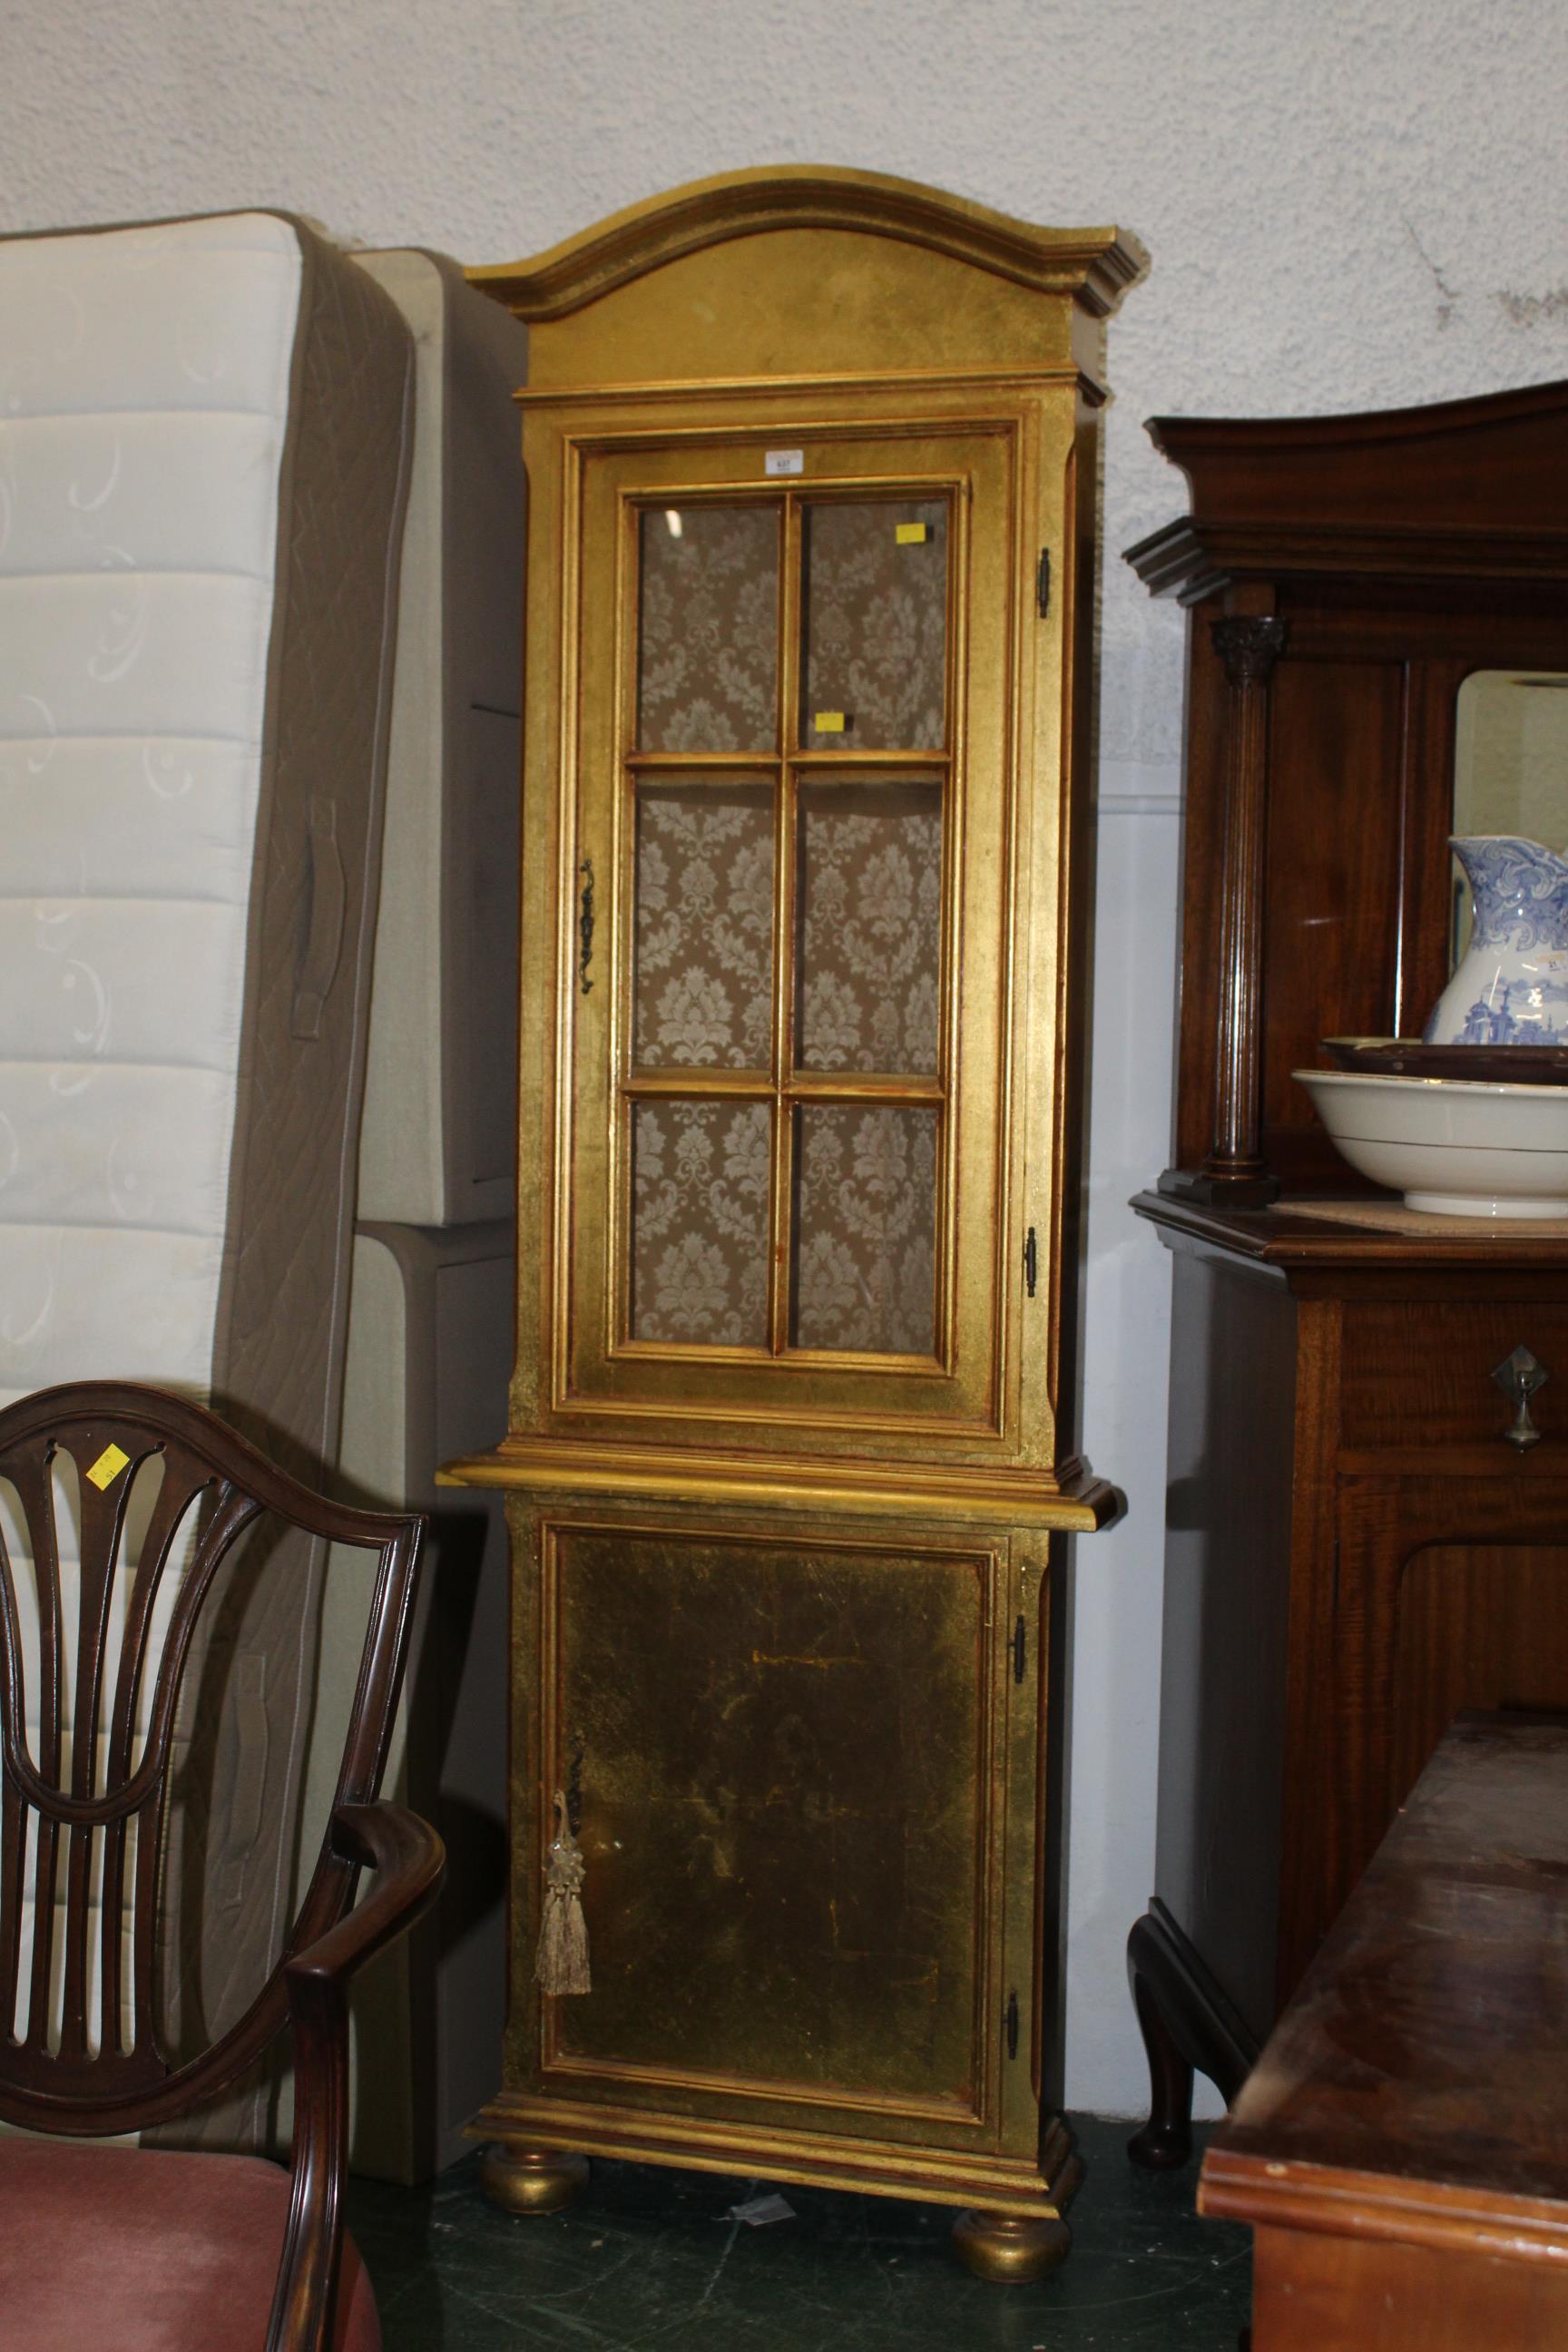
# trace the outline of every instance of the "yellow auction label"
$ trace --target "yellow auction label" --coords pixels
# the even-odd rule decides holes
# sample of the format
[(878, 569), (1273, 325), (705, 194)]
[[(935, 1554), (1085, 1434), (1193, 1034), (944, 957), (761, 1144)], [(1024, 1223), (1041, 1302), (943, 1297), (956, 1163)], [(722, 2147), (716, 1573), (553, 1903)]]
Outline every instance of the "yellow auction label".
[(896, 525), (896, 544), (921, 544), (926, 542), (928, 536), (928, 526), (922, 522), (900, 522)]
[(847, 723), (846, 714), (840, 711), (821, 711), (815, 714), (814, 728), (818, 734), (837, 734), (845, 731)]
[(88, 1478), (101, 1490), (107, 1490), (129, 1465), (130, 1457), (118, 1444), (110, 1443), (87, 1472)]

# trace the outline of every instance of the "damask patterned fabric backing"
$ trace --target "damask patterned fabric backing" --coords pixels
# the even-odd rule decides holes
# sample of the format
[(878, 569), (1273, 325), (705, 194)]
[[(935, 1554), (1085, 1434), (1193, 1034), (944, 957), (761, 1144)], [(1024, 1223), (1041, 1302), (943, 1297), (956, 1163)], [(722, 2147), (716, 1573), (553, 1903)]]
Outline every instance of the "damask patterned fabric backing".
[[(807, 509), (805, 530), (804, 701), (800, 741), (808, 749), (940, 750), (945, 740), (947, 506), (945, 500), (815, 504)], [(844, 715), (844, 730), (820, 730), (814, 721), (826, 710)], [(899, 526), (926, 531), (920, 541), (900, 541)]]
[(642, 1101), (633, 1106), (633, 1202), (631, 1334), (636, 1340), (763, 1347), (767, 1341), (767, 1289), (771, 1109), (765, 1103)]
[(942, 787), (936, 779), (901, 779), (870, 784), (838, 782), (803, 786), (800, 796), (798, 1060), (804, 1069), (931, 1075), (937, 1067), (941, 931)]
[(937, 1112), (919, 1107), (805, 1106), (797, 1114), (795, 1231), (797, 1236), (792, 1340), (800, 1348), (931, 1354), (934, 1347), (934, 1295)]
[[(942, 774), (847, 775), (801, 781), (797, 837), (797, 1066), (816, 1071), (931, 1076), (939, 1066), (943, 782)], [(637, 784), (633, 1046), (637, 1068), (768, 1071), (772, 1058), (775, 783), (695, 774)], [(804, 741), (808, 747), (919, 751), (945, 742), (948, 502), (937, 500), (814, 501), (804, 515)], [(839, 1351), (928, 1355), (934, 1350), (938, 1110), (930, 1107), (812, 1103), (795, 1113), (791, 1345)], [(782, 506), (774, 504), (649, 510), (641, 521), (638, 744), (647, 751), (763, 753), (778, 749), (777, 635)], [(631, 1333), (663, 1344), (767, 1346), (772, 1106), (692, 1098), (633, 1103)]]
[(773, 856), (773, 788), (679, 782), (641, 786), (637, 792), (634, 1014), (634, 1054), (642, 1068), (702, 1066), (766, 1069), (771, 1052)]
[(777, 743), (777, 614), (781, 509), (769, 506), (689, 506), (678, 511), (647, 510), (642, 518), (637, 742), (640, 750), (659, 751), (771, 751)]

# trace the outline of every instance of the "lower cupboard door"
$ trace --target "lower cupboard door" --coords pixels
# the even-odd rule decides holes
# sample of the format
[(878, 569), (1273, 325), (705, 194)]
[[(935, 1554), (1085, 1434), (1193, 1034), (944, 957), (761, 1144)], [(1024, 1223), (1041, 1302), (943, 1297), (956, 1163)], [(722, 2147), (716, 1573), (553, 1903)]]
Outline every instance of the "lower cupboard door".
[(942, 1543), (634, 1530), (574, 1523), (542, 1530), (544, 1786), (567, 1792), (584, 1859), (593, 1990), (542, 2002), (543, 2084), (581, 2097), (748, 2111), (790, 2127), (894, 2128), (968, 2141), (994, 2116), (1007, 1781), (1006, 1549), (962, 1533)]

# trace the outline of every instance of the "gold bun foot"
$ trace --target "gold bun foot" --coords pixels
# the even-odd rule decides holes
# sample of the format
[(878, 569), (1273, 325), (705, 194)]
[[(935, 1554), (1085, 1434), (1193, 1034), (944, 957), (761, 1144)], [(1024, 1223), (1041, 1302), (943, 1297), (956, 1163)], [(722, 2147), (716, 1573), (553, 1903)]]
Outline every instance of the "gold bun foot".
[(585, 2185), (590, 2172), (587, 2158), (561, 2150), (520, 2147), (504, 2143), (488, 2147), (480, 2164), (481, 2185), (491, 2201), (505, 2210), (522, 2216), (553, 2211), (573, 2202)]
[(960, 2214), (952, 2229), (953, 2250), (959, 2261), (976, 2276), (1001, 2284), (1023, 2284), (1036, 2281), (1055, 2270), (1064, 2261), (1072, 2242), (1067, 2223), (1053, 2216), (1019, 2216), (971, 2209)]

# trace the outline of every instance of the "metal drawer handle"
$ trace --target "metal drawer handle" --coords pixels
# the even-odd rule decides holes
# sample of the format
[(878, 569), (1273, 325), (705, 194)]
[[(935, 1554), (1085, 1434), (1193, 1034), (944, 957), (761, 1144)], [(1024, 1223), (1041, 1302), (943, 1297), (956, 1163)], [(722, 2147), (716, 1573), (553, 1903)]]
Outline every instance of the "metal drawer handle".
[(1529, 1349), (1521, 1345), (1492, 1371), (1491, 1378), (1515, 1405), (1515, 1417), (1511, 1425), (1502, 1433), (1506, 1441), (1522, 1453), (1539, 1443), (1542, 1433), (1531, 1419), (1530, 1401), (1551, 1376)]

